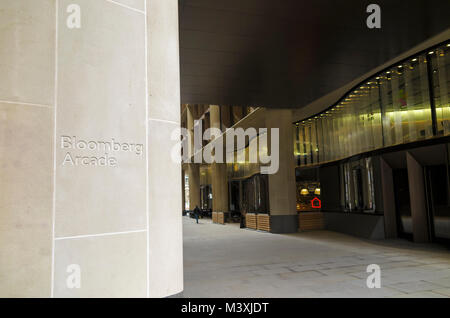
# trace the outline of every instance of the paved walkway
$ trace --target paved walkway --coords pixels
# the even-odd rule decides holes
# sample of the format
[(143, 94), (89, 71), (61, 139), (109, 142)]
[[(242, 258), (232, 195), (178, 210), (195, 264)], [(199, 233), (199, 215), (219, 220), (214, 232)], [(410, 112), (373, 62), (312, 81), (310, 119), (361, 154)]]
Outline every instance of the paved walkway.
[[(401, 240), (368, 241), (329, 231), (320, 231), (283, 235), (278, 235), (239, 228), (238, 224), (217, 225), (208, 220), (201, 219), (199, 225), (195, 224), (195, 220), (184, 217), (184, 253), (185, 297), (450, 297), (450, 251), (439, 246), (415, 244)], [(366, 273), (366, 269), (369, 264), (378, 264), (381, 268), (381, 289), (368, 289), (365, 281), (370, 273)]]

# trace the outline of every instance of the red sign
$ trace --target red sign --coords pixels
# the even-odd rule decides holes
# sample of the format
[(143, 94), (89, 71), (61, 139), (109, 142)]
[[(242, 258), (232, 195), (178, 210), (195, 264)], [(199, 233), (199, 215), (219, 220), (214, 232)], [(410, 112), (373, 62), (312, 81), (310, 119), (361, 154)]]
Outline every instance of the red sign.
[(320, 209), (321, 207), (321, 200), (316, 197), (312, 200), (311, 201), (311, 207), (316, 209)]

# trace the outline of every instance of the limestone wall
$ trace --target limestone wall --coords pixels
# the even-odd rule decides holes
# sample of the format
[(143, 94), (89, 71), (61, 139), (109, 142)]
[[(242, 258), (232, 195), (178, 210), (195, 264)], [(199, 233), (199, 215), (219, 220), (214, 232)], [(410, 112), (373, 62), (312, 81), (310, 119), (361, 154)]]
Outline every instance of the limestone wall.
[(171, 160), (171, 133), (179, 124), (178, 12), (176, 0), (17, 0), (0, 1), (0, 297), (154, 297), (168, 296), (182, 291), (181, 166)]

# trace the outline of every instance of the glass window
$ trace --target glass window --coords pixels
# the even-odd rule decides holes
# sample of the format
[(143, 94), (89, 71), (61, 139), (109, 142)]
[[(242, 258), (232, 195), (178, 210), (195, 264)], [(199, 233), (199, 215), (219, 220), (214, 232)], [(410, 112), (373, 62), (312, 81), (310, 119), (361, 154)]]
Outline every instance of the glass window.
[(364, 159), (358, 160), (342, 164), (340, 168), (341, 183), (341, 187), (343, 190), (341, 197), (341, 204), (344, 210), (349, 212), (354, 211), (375, 212), (374, 182), (373, 175), (372, 158), (366, 158)]
[(433, 80), (434, 85), (433, 89), (435, 101), (437, 122), (437, 135), (450, 135), (450, 44), (447, 44), (435, 50), (431, 55)]
[(318, 175), (318, 172), (316, 168), (310, 168), (301, 170), (297, 169), (296, 172), (296, 184), (297, 210), (299, 212), (316, 212), (321, 211), (321, 204), (320, 197), (321, 193), (320, 182)]
[(312, 163), (316, 164), (319, 162), (318, 159), (318, 155), (317, 136), (317, 122), (315, 119), (311, 121), (311, 145), (312, 159)]
[(394, 115), (394, 108), (392, 98), (392, 85), (390, 72), (385, 72), (379, 79), (379, 83), (381, 99), (381, 105), (383, 120), (383, 133), (385, 146), (390, 146), (396, 144), (396, 123)]
[[(365, 83), (350, 92), (334, 106), (313, 118), (307, 119), (300, 124), (299, 143), (295, 151), (300, 153), (305, 165), (313, 164), (342, 159), (384, 147), (433, 138), (433, 123), (430, 98), (433, 96), (436, 108), (437, 130), (437, 135), (450, 135), (450, 44), (446, 44), (438, 48), (411, 58), (389, 68), (370, 79)], [(431, 82), (433, 85), (433, 95), (429, 91)], [(430, 70), (433, 75), (432, 82), (429, 78)]]
[(405, 79), (405, 83), (407, 107), (407, 113), (409, 137), (409, 141), (413, 141), (432, 137), (432, 125), (428, 76), (427, 64), (426, 57), (423, 55), (406, 62), (398, 67), (397, 66), (398, 72), (403, 72)]
[(305, 146), (306, 164), (309, 165), (312, 163), (311, 143), (311, 126), (309, 120), (305, 125), (304, 129), (305, 133)]
[(295, 144), (294, 149), (295, 156), (298, 161), (297, 164), (301, 164), (299, 160), (300, 158), (301, 151), (300, 150), (300, 131), (299, 124), (296, 124), (293, 128), (294, 140)]

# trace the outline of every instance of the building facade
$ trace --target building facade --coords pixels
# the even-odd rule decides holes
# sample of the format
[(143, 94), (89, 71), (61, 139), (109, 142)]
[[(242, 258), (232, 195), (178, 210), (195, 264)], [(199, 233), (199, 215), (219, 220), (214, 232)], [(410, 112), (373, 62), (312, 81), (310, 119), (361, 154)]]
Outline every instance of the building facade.
[(16, 0), (0, 2), (0, 279), (0, 297), (167, 297), (183, 291), (183, 278), (180, 163), (172, 162), (167, 146), (174, 144), (170, 132), (180, 124), (178, 5), (178, 0), (152, 1), (30, 0)]
[[(334, 94), (334, 103), (307, 106), (303, 111), (250, 108), (230, 121), (234, 111), (243, 107), (220, 106), (217, 112), (221, 130), (225, 136), (227, 128), (276, 127), (280, 129), (280, 171), (273, 175), (261, 175), (259, 164), (250, 163), (247, 150), (245, 160), (227, 164), (227, 186), (222, 186), (222, 191), (215, 191), (214, 180), (220, 179), (212, 164), (197, 165), (200, 170), (201, 207), (212, 211), (213, 221), (219, 223), (246, 219), (246, 227), (276, 233), (291, 233), (297, 231), (327, 229), (373, 239), (404, 237), (418, 242), (447, 241), (450, 237), (449, 157), (450, 113), (450, 45), (447, 32), (382, 66), (358, 81), (345, 91), (341, 90)], [(201, 109), (197, 117), (185, 116), (185, 121), (201, 120), (204, 126), (211, 127), (214, 106), (184, 105), (185, 109)], [(284, 132), (283, 117), (293, 130), (292, 145)], [(219, 209), (215, 207), (214, 200), (224, 200), (228, 202)], [(191, 200), (193, 185), (186, 176)], [(184, 208), (188, 210), (196, 206), (186, 203)], [(246, 148), (250, 147), (256, 139), (247, 141)], [(185, 127), (194, 127), (189, 122)]]

